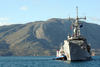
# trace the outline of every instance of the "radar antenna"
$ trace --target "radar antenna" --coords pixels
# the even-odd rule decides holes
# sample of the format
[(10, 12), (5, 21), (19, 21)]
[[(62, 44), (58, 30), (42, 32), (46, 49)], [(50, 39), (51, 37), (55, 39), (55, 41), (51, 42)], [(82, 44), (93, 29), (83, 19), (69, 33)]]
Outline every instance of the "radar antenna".
[(76, 7), (76, 15), (78, 19), (78, 7)]
[[(78, 15), (78, 7), (76, 7), (76, 20), (74, 24), (73, 22), (74, 32), (73, 36), (76, 37), (80, 36), (81, 35), (80, 32), (80, 25), (82, 25), (82, 23), (79, 23), (79, 19), (85, 19), (86, 19), (86, 17), (82, 18), (81, 17), (79, 18)], [(69, 17), (69, 20), (73, 20), (74, 19)]]

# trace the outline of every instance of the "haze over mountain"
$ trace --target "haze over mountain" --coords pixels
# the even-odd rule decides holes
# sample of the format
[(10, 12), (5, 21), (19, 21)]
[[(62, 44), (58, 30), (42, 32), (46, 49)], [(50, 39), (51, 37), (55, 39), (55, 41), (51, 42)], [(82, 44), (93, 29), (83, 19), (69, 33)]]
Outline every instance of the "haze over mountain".
[[(66, 40), (68, 35), (72, 35), (72, 30), (70, 26), (71, 26), (72, 22), (70, 20), (66, 19), (65, 19), (54, 18), (50, 19), (46, 21), (40, 21), (32, 22), (24, 24), (17, 24), (6, 26), (0, 26), (0, 55), (3, 56), (37, 56), (37, 55), (41, 56), (54, 55), (56, 54), (56, 50), (60, 48), (61, 42), (63, 45), (64, 40)], [(83, 23), (83, 27), (81, 29), (81, 34), (87, 39), (88, 43), (92, 44), (91, 45), (91, 48), (96, 49), (100, 49), (100, 33), (99, 28), (100, 30), (100, 25), (88, 23), (83, 21), (79, 21)]]

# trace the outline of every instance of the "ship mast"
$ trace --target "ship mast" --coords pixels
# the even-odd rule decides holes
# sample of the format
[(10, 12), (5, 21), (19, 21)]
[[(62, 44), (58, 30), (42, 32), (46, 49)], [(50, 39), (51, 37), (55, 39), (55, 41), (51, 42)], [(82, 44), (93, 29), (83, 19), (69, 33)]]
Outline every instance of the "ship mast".
[[(82, 25), (82, 23), (79, 23), (79, 19), (86, 19), (86, 17), (82, 18), (79, 18), (78, 15), (78, 7), (76, 7), (76, 19), (75, 23), (73, 23), (74, 30), (73, 37), (75, 37), (75, 38), (80, 36), (81, 35), (80, 32), (80, 25)], [(69, 16), (69, 20), (73, 19), (74, 18), (70, 18)]]

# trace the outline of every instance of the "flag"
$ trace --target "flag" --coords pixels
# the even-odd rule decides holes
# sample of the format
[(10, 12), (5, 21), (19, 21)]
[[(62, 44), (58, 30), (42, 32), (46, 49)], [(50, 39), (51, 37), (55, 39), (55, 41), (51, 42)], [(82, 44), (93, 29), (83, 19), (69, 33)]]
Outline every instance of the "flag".
[(71, 29), (73, 29), (73, 26), (71, 24)]

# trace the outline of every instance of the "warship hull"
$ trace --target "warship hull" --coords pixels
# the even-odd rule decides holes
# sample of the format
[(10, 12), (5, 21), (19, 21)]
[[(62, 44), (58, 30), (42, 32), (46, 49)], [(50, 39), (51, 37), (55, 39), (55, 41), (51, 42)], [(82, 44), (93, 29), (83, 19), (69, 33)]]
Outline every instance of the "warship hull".
[(91, 59), (91, 55), (90, 54), (86, 49), (82, 49), (82, 45), (81, 47), (80, 45), (69, 42), (65, 41), (68, 42), (64, 44), (64, 50), (66, 57), (67, 55), (67, 60), (74, 61), (81, 61), (84, 60), (82, 61), (87, 60)]

